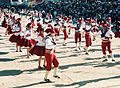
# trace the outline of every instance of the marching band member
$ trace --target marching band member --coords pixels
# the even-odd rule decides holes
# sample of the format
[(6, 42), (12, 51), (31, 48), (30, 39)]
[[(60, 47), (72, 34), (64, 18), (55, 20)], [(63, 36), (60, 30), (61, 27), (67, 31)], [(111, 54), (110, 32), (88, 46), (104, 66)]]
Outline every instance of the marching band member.
[(55, 54), (54, 55), (55, 49), (56, 44), (53, 38), (55, 34), (54, 35), (54, 31), (50, 29), (46, 29), (46, 33), (48, 34), (45, 39), (45, 51), (46, 65), (46, 71), (44, 79), (45, 82), (51, 82), (50, 78), (49, 80), (48, 77), (49, 73), (51, 69), (52, 64), (53, 62), (54, 68), (54, 73), (53, 77), (57, 78), (61, 78), (57, 75), (57, 71), (59, 63)]

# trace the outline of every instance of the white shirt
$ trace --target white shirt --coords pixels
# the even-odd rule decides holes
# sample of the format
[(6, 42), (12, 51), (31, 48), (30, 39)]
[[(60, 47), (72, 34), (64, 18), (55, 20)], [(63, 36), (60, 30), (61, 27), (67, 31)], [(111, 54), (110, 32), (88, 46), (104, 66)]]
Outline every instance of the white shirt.
[[(115, 36), (113, 32), (110, 30), (108, 30), (105, 35), (105, 37), (109, 37), (107, 38), (114, 37)], [(102, 32), (100, 31), (98, 33), (101, 37)], [(104, 38), (103, 37), (103, 39), (104, 39)]]
[(14, 24), (12, 27), (12, 32), (16, 32), (13, 34), (17, 36), (22, 32), (20, 30), (22, 29), (17, 25), (19, 24)]
[(45, 48), (48, 49), (54, 49), (56, 45), (55, 45), (51, 42), (53, 41), (52, 38), (53, 37), (47, 36), (48, 37), (45, 41)]
[(115, 36), (113, 32), (110, 30), (109, 29), (105, 35), (105, 37), (114, 37)]
[(32, 37), (32, 31), (31, 30), (33, 29), (28, 29), (30, 30), (26, 30), (22, 33), (24, 33), (24, 38), (27, 39), (31, 39)]
[(90, 30), (91, 29), (91, 25), (86, 25), (86, 30)]
[(39, 46), (45, 46), (45, 41), (43, 37), (39, 36), (37, 37), (37, 41), (38, 41), (36, 45)]

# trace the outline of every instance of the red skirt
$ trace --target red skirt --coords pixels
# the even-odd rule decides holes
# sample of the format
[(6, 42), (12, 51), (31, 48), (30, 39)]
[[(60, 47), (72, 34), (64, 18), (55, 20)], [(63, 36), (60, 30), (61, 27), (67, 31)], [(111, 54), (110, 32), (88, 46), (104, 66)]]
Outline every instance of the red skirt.
[(115, 32), (115, 38), (120, 38), (120, 32)]
[(45, 54), (45, 46), (35, 46), (29, 51), (31, 55), (36, 54), (34, 55), (40, 56), (44, 56)]
[(19, 46), (30, 47), (35, 45), (36, 43), (37, 42), (33, 39), (28, 39), (22, 38), (19, 42), (18, 44)]
[(18, 43), (20, 41), (21, 37), (20, 35), (16, 36), (17, 35), (12, 35), (9, 39), (10, 42), (14, 43)]

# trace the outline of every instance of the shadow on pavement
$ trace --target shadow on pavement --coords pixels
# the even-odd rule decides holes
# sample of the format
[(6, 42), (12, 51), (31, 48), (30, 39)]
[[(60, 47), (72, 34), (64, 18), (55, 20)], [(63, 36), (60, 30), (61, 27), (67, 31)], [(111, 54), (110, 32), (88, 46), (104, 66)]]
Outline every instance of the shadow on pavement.
[(0, 72), (0, 76), (13, 76), (21, 74), (23, 71), (19, 70), (3, 70), (1, 71)]
[[(43, 81), (39, 82), (38, 82), (25, 85), (13, 87), (11, 88), (23, 88), (28, 87), (26, 88), (33, 86), (43, 84), (47, 83), (48, 84), (47, 82)], [(53, 81), (52, 83), (54, 83)], [(39, 86), (39, 88), (40, 88), (40, 87)]]
[(68, 69), (69, 67), (82, 66), (91, 66), (96, 65), (96, 62), (94, 61), (90, 62), (82, 63), (75, 64), (71, 64), (60, 66), (59, 69), (63, 69), (61, 70)]
[[(83, 86), (84, 86), (89, 83), (93, 83), (94, 82), (95, 83), (101, 81), (113, 79), (120, 79), (120, 76), (115, 76), (113, 77), (100, 78), (91, 80), (87, 80), (83, 81), (75, 82), (71, 84), (63, 85), (65, 84), (55, 84), (55, 87), (59, 87), (60, 88), (65, 87), (69, 87), (70, 88), (72, 86), (78, 85), (78, 86), (74, 88), (79, 88)], [(120, 85), (116, 85), (119, 86), (120, 86)], [(106, 88), (108, 88), (107, 86)], [(113, 83), (113, 85), (114, 85), (114, 84)]]
[(0, 58), (0, 62), (5, 62), (14, 61), (16, 59), (6, 58)]
[(115, 62), (113, 63), (109, 63), (99, 64), (93, 67), (112, 67), (118, 65), (120, 65), (120, 62)]
[(0, 52), (0, 55), (8, 54), (10, 52)]

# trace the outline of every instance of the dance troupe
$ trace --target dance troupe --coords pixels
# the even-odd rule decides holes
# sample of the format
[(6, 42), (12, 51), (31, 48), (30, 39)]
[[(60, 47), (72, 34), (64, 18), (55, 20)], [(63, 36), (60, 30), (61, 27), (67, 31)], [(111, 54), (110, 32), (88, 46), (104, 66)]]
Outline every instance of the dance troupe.
[[(22, 23), (22, 17), (16, 18), (17, 17), (13, 15), (15, 14), (4, 13), (1, 15), (1, 19), (3, 16), (3, 22), (2, 20), (1, 26), (6, 28), (6, 32), (5, 33), (6, 35), (10, 35), (9, 41), (12, 43), (16, 43), (16, 52), (22, 52), (21, 47), (26, 47), (27, 49), (27, 58), (31, 57), (29, 56), (31, 55), (35, 55), (39, 56), (38, 63), (38, 69), (45, 69), (46, 71), (44, 79), (45, 82), (51, 82), (51, 81), (48, 77), (50, 70), (51, 72), (52, 63), (54, 66), (54, 73), (53, 77), (58, 79), (61, 78), (57, 75), (57, 71), (59, 64), (59, 62), (55, 54), (56, 41), (58, 41), (61, 31), (63, 34), (64, 39), (63, 44), (63, 46), (67, 46), (67, 41), (71, 32), (71, 31), (75, 30), (74, 31), (75, 50), (81, 52), (81, 42), (82, 38), (85, 38), (85, 48), (84, 48), (86, 56), (87, 55), (89, 55), (89, 48), (92, 44), (93, 43), (91, 42), (96, 40), (96, 36), (100, 36), (102, 41), (101, 44), (102, 51), (104, 59), (103, 62), (107, 61), (110, 59), (106, 53), (106, 47), (111, 57), (111, 61), (115, 61), (113, 54), (112, 55), (111, 41), (114, 37), (114, 33), (112, 32), (112, 28), (113, 26), (111, 22), (111, 18), (107, 16), (105, 20), (102, 20), (98, 23), (97, 19), (94, 19), (90, 17), (85, 19), (82, 17), (78, 18), (74, 24), (72, 16), (67, 17), (67, 16), (62, 15), (58, 15), (55, 19), (53, 19), (51, 14), (44, 14), (44, 11), (38, 14), (40, 15), (36, 17), (36, 13), (35, 15), (34, 11), (31, 11), (29, 16), (29, 20), (25, 28), (23, 28)], [(45, 57), (43, 67), (41, 65), (41, 61), (43, 56)], [(34, 27), (37, 26), (37, 28)]]

